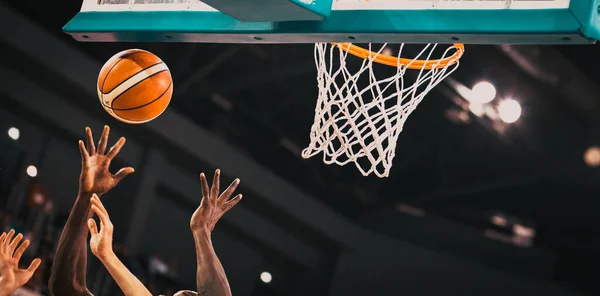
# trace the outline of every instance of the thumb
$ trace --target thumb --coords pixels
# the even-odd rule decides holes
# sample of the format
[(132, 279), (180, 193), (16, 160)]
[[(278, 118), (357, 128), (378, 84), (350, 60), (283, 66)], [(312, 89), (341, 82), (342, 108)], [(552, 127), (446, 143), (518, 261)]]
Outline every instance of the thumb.
[(33, 260), (30, 265), (27, 269), (28, 272), (32, 274), (37, 270), (41, 263), (41, 259), (39, 258), (37, 258)]
[(88, 219), (88, 227), (92, 236), (96, 236), (98, 233), (97, 227), (96, 223), (94, 219)]
[(113, 175), (113, 179), (114, 178), (116, 182), (119, 182), (124, 178), (130, 174), (135, 172), (135, 170), (131, 167), (125, 167), (127, 168), (123, 168)]

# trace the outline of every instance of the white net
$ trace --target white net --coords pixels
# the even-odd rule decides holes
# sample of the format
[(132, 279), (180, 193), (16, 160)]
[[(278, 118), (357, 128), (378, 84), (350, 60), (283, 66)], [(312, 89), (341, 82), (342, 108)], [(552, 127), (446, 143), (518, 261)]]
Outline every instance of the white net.
[[(429, 91), (458, 68), (460, 55), (453, 56), (456, 52), (455, 47), (451, 46), (443, 52), (442, 59), (433, 61), (433, 54), (438, 44), (428, 44), (412, 60), (405, 63), (397, 59), (397, 67), (386, 67), (373, 61), (379, 56), (384, 57), (381, 51), (388, 50), (385, 43), (380, 49), (373, 50), (370, 43), (368, 49), (374, 53), (357, 64), (352, 64), (352, 60), (360, 62), (359, 58), (353, 56), (336, 44), (319, 43), (314, 45), (319, 95), (310, 135), (311, 143), (302, 153), (302, 157), (309, 158), (322, 152), (324, 163), (343, 165), (353, 162), (364, 176), (374, 173), (380, 177), (388, 177), (395, 154), (397, 140), (406, 120)], [(385, 78), (377, 80), (374, 65), (378, 70)], [(405, 47), (402, 43), (397, 56), (401, 57)]]

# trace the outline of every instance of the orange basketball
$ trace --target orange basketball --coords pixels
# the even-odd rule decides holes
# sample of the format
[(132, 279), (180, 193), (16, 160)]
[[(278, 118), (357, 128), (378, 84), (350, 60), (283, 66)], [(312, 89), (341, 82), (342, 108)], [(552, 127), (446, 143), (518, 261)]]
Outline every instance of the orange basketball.
[(162, 114), (169, 104), (172, 96), (173, 86), (171, 74), (166, 64), (158, 57), (150, 52), (138, 49), (130, 49), (118, 53), (108, 60), (102, 68), (98, 78), (97, 88), (100, 101), (104, 109), (115, 118), (125, 123), (138, 124), (150, 121)]

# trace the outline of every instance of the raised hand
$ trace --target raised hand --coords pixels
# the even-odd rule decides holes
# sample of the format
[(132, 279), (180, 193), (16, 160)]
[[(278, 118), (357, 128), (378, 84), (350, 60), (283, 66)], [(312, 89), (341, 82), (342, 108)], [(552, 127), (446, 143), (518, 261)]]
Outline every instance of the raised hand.
[(93, 294), (87, 289), (86, 277), (87, 261), (87, 242), (88, 228), (87, 221), (89, 217), (91, 198), (93, 194), (100, 196), (114, 187), (125, 177), (135, 171), (132, 167), (123, 168), (114, 175), (109, 172), (110, 163), (120, 151), (125, 143), (125, 139), (121, 138), (107, 153), (106, 149), (109, 135), (109, 127), (105, 126), (96, 150), (91, 130), (86, 127), (86, 136), (87, 148), (83, 141), (79, 141), (79, 148), (82, 160), (82, 166), (79, 183), (79, 192), (60, 238), (52, 266), (49, 284), (50, 295), (57, 296), (67, 295), (72, 296), (89, 296)]
[(209, 190), (208, 182), (203, 172), (200, 175), (202, 190), (202, 199), (200, 205), (191, 217), (190, 226), (193, 231), (206, 231), (211, 232), (214, 228), (218, 220), (241, 200), (242, 196), (241, 194), (236, 195), (234, 198), (230, 199), (235, 190), (240, 182), (240, 179), (235, 179), (227, 189), (220, 195), (220, 170), (217, 169), (214, 175), (212, 186)]
[(90, 248), (93, 254), (100, 259), (102, 263), (116, 282), (125, 296), (151, 296), (151, 294), (145, 286), (126, 267), (113, 252), (113, 225), (110, 219), (107, 211), (96, 194), (93, 194), (90, 200), (92, 211), (99, 217), (100, 223), (100, 230), (98, 231), (96, 222), (92, 219), (88, 219), (88, 227), (91, 233)]
[(42, 261), (38, 258), (34, 259), (27, 269), (19, 269), (19, 262), (22, 255), (28, 247), (31, 241), (26, 240), (19, 246), (20, 241), (23, 239), (23, 235), (19, 234), (13, 238), (15, 231), (11, 230), (7, 233), (3, 233), (0, 237), (0, 295), (9, 295), (15, 291), (18, 287), (22, 286), (29, 281), (39, 266)]
[(113, 234), (114, 228), (107, 211), (96, 194), (91, 197), (92, 211), (100, 218), (100, 231), (98, 231), (96, 222), (92, 219), (88, 219), (88, 226), (91, 234), (90, 243), (90, 248), (93, 254), (101, 260), (101, 261), (114, 255), (112, 246)]
[(95, 193), (100, 195), (108, 191), (114, 187), (126, 176), (134, 172), (134, 169), (130, 167), (123, 168), (113, 175), (109, 171), (110, 163), (119, 152), (126, 142), (125, 138), (121, 137), (115, 145), (105, 154), (110, 130), (108, 126), (105, 126), (102, 134), (98, 143), (98, 147), (96, 149), (90, 127), (86, 129), (86, 135), (87, 149), (83, 142), (79, 140), (79, 147), (82, 159), (82, 168), (80, 178), (80, 189), (84, 192)]

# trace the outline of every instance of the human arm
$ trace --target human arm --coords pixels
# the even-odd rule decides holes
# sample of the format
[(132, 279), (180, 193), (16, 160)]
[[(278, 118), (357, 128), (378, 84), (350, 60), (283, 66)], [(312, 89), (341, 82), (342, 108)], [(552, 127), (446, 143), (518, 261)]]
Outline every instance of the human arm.
[(86, 192), (80, 192), (70, 213), (69, 217), (59, 240), (51, 271), (49, 286), (50, 293), (55, 296), (66, 295), (80, 296), (81, 295), (93, 295), (88, 290), (86, 284), (87, 242), (87, 229), (84, 222), (89, 216), (89, 199), (92, 193)]
[(90, 248), (93, 254), (102, 262), (125, 296), (152, 296), (148, 290), (139, 280), (136, 276), (132, 274), (115, 254), (112, 247), (112, 239), (114, 227), (110, 219), (107, 211), (97, 196), (93, 195), (91, 199), (91, 210), (99, 217), (100, 223), (100, 230), (99, 232), (96, 223), (93, 219), (88, 219), (88, 227), (91, 233), (90, 244)]
[(211, 234), (216, 224), (221, 217), (241, 200), (242, 196), (241, 193), (231, 199), (229, 199), (239, 184), (239, 179), (234, 180), (232, 184), (220, 195), (220, 170), (216, 170), (214, 177), (212, 187), (210, 190), (204, 172), (200, 175), (202, 190), (202, 199), (200, 205), (191, 218), (190, 225), (194, 239), (197, 258), (197, 291), (200, 296), (231, 296), (231, 292), (225, 272), (215, 252), (211, 239)]
[(29, 281), (39, 266), (42, 261), (38, 258), (34, 259), (27, 269), (19, 269), (19, 262), (22, 255), (31, 243), (28, 239), (18, 246), (23, 237), (22, 233), (14, 237), (15, 231), (11, 229), (7, 234), (3, 232), (0, 238), (0, 296), (6, 296), (10, 295), (18, 288), (22, 286)]
[(87, 149), (83, 142), (79, 140), (79, 148), (82, 160), (82, 168), (80, 176), (78, 195), (62, 233), (60, 237), (51, 271), (49, 286), (51, 295), (61, 296), (66, 295), (72, 296), (91, 295), (86, 284), (87, 244), (87, 236), (88, 232), (87, 221), (91, 216), (90, 207), (90, 199), (95, 192), (99, 197), (114, 187), (126, 176), (133, 172), (133, 168), (124, 168), (115, 174), (111, 174), (108, 169), (112, 160), (119, 152), (125, 143), (126, 139), (122, 138), (105, 154), (110, 130), (108, 126), (105, 126), (96, 150), (91, 130), (86, 127), (86, 135)]

